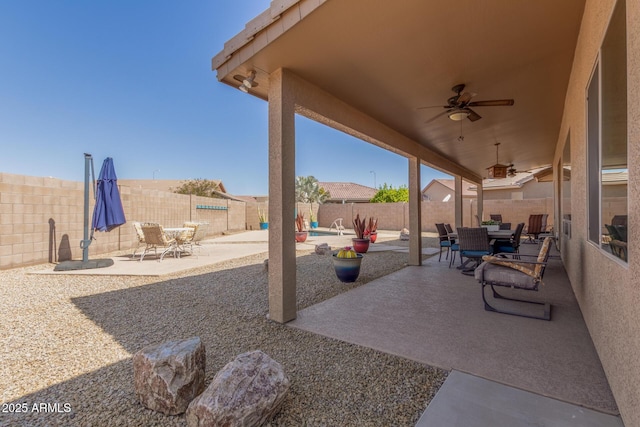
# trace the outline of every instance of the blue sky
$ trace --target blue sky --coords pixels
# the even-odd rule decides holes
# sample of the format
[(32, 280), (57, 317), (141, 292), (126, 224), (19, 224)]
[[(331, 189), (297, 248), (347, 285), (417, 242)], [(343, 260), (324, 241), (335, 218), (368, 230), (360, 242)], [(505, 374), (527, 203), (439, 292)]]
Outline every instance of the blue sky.
[[(118, 178), (143, 179), (221, 179), (231, 194), (268, 194), (268, 144), (267, 103), (219, 82), (210, 67), (210, 59), (223, 48), (223, 43), (244, 28), (244, 24), (270, 6), (270, 0), (93, 1), (1, 0), (0, 8), (0, 172), (83, 181), (84, 152), (92, 153), (97, 170), (105, 157), (113, 157)], [(299, 116), (296, 123), (296, 175), (314, 175), (321, 181), (348, 181), (370, 186), (386, 183), (396, 186), (407, 185), (407, 163), (406, 159)], [(423, 166), (423, 187), (433, 178), (447, 176)]]

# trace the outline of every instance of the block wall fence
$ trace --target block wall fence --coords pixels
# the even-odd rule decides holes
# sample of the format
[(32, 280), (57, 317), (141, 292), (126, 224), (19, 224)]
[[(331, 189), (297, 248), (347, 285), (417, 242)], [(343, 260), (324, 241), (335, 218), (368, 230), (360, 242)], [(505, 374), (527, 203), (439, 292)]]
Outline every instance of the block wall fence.
[[(4, 269), (49, 262), (55, 262), (83, 258), (80, 243), (83, 237), (84, 183), (53, 178), (37, 177), (0, 173), (0, 269)], [(119, 186), (127, 223), (108, 233), (96, 232), (89, 248), (89, 257), (116, 251), (134, 249), (138, 244), (131, 222), (157, 222), (166, 227), (179, 227), (186, 221), (209, 222), (208, 235), (218, 235), (228, 231), (259, 229), (258, 208), (268, 213), (268, 202), (254, 203), (177, 194), (163, 191)], [(408, 205), (404, 203), (372, 204), (373, 203), (311, 205), (298, 202), (296, 209), (304, 214), (306, 221), (310, 220), (310, 208), (314, 212), (321, 227), (329, 227), (336, 218), (342, 218), (345, 228), (352, 229), (352, 219), (357, 214), (377, 217), (380, 230), (400, 230), (409, 226)], [(490, 213), (501, 213), (505, 222), (527, 222), (530, 213), (548, 213), (552, 218), (553, 202), (552, 198), (517, 200), (484, 200), (484, 217), (488, 218)], [(422, 206), (422, 231), (435, 231), (435, 222), (454, 223), (454, 202), (423, 201)], [(475, 199), (466, 199), (463, 208), (463, 226), (473, 226), (477, 204)], [(93, 211), (94, 199), (90, 191), (90, 216)]]
[[(0, 269), (4, 269), (49, 262), (58, 262), (71, 259), (83, 259), (80, 242), (83, 238), (84, 216), (84, 183), (53, 178), (35, 177), (0, 173)], [(208, 235), (216, 235), (228, 230), (244, 230), (246, 226), (246, 207), (244, 202), (177, 194), (168, 192), (120, 186), (120, 192), (127, 223), (109, 232), (96, 232), (89, 248), (89, 257), (120, 250), (128, 250), (137, 246), (137, 239), (131, 222), (157, 222), (166, 227), (180, 227), (186, 221), (209, 222)], [(92, 189), (90, 195), (90, 221), (94, 203)]]

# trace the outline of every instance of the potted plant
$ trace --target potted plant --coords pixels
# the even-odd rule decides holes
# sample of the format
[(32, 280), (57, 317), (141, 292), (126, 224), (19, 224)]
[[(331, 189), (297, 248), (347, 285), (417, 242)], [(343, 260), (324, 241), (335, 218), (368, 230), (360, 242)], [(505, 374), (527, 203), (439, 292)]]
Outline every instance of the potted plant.
[(365, 230), (364, 235), (369, 237), (370, 241), (370, 243), (375, 243), (375, 242), (377, 238), (377, 224), (378, 220), (376, 217), (375, 221), (372, 217), (370, 217), (368, 223), (368, 224)]
[(348, 246), (333, 254), (332, 257), (334, 268), (336, 275), (341, 282), (348, 283), (353, 282), (358, 278), (362, 261), (363, 255), (355, 252), (351, 247)]
[(318, 222), (315, 214), (314, 214), (312, 206), (311, 206), (309, 210), (310, 216), (310, 226), (312, 229), (316, 229), (318, 226)]
[(308, 231), (304, 231), (304, 217), (302, 213), (298, 212), (295, 220), (297, 229), (295, 236), (296, 243), (297, 242), (302, 242), (306, 241), (308, 235)]
[(258, 209), (258, 216), (260, 225), (260, 229), (264, 230), (267, 229), (268, 229), (268, 223), (266, 213), (265, 211), (259, 208)]
[(354, 229), (357, 238), (352, 238), (353, 248), (357, 253), (366, 253), (369, 247), (370, 241), (369, 237), (365, 235), (366, 221), (366, 217), (361, 220), (358, 213), (356, 217), (353, 221)]
[(486, 220), (488, 221), (483, 221), (481, 222), (481, 226), (487, 228), (487, 231), (495, 231), (499, 230), (500, 221), (490, 220)]

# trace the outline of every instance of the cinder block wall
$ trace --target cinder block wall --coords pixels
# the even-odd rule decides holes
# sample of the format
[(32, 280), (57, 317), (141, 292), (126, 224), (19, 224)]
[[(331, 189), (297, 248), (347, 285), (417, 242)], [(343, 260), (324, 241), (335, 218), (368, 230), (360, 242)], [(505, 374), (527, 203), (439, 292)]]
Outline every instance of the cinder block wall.
[[(84, 218), (84, 183), (57, 179), (0, 173), (0, 269), (4, 269), (47, 262), (55, 262), (83, 258), (80, 243), (83, 238)], [(177, 194), (169, 192), (119, 186), (126, 219), (128, 223), (108, 233), (96, 232), (89, 248), (90, 257), (118, 250), (126, 250), (137, 246), (137, 238), (131, 222), (157, 222), (166, 227), (180, 227), (186, 221), (210, 222), (208, 235), (219, 234), (227, 230), (245, 229), (246, 217), (245, 203), (241, 202)], [(93, 212), (94, 202), (93, 190), (90, 190), (89, 221)], [(201, 206), (216, 207), (220, 209), (205, 209)]]

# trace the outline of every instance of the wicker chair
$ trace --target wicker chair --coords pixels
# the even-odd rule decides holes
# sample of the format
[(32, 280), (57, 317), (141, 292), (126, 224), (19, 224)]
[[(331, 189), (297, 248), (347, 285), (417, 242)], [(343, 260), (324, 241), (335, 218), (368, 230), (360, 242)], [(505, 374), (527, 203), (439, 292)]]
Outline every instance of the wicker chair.
[(500, 214), (490, 214), (490, 219), (494, 221), (498, 221), (498, 222), (502, 223), (502, 215)]
[[(177, 252), (177, 244), (176, 239), (167, 239), (162, 226), (156, 223), (146, 223), (141, 225), (141, 228), (143, 232), (146, 245), (145, 249), (140, 257), (140, 261), (142, 261), (145, 255), (152, 249), (160, 262), (168, 252), (173, 251), (175, 256)], [(159, 258), (157, 250), (160, 246), (163, 250)]]
[[(449, 249), (451, 252), (451, 256), (449, 264), (449, 268), (452, 268), (451, 267), (455, 261), (457, 251), (458, 253), (459, 251), (459, 244), (457, 243), (455, 238), (448, 237), (451, 243), (451, 247)], [(445, 223), (444, 225), (447, 232), (449, 234), (453, 233), (453, 229), (449, 223)]]
[[(500, 286), (529, 291), (538, 291), (547, 265), (552, 237), (546, 237), (542, 245), (540, 251), (535, 260), (524, 261), (506, 258), (503, 254), (493, 257), (484, 257), (484, 261), (475, 271), (475, 277), (481, 284), (482, 297), (484, 304), (485, 310), (524, 317), (545, 320), (550, 320), (551, 314), (551, 307), (549, 303), (507, 297), (497, 292), (495, 287)], [(519, 303), (526, 303), (519, 308), (542, 306), (543, 310), (539, 314), (529, 311), (501, 308), (487, 300), (485, 293), (485, 286), (491, 287), (494, 300), (515, 301)], [(536, 257), (536, 255), (528, 255), (528, 257)], [(527, 255), (520, 255), (526, 258)]]
[(529, 216), (529, 220), (526, 233), (524, 233), (528, 236), (527, 243), (537, 243), (540, 234), (545, 232), (547, 227), (547, 222), (548, 214), (533, 214)]
[(513, 258), (518, 258), (520, 243), (521, 236), (525, 223), (519, 223), (516, 227), (516, 229), (510, 240), (496, 240), (494, 243), (494, 253), (509, 253), (516, 254)]
[(440, 248), (439, 257), (439, 263), (441, 260), (441, 256), (443, 248), (446, 248), (447, 250), (445, 259), (448, 259), (449, 254), (451, 246), (451, 242), (448, 236), (447, 230), (446, 229), (444, 223), (436, 223), (435, 225), (438, 233), (439, 243)]
[(483, 256), (488, 255), (492, 253), (487, 229), (483, 227), (475, 228), (470, 228), (462, 227), (457, 229), (459, 242), (460, 254), (461, 260), (463, 257), (467, 258), (465, 265), (470, 261), (475, 262), (475, 266), (472, 268), (463, 269), (463, 273), (472, 275), (474, 270), (481, 262)]

